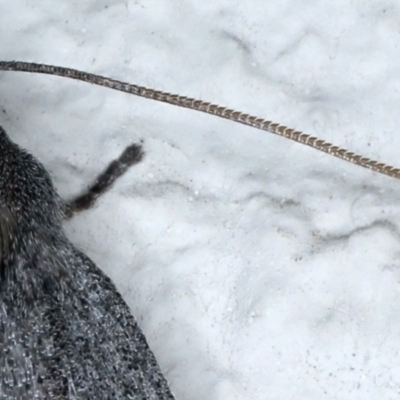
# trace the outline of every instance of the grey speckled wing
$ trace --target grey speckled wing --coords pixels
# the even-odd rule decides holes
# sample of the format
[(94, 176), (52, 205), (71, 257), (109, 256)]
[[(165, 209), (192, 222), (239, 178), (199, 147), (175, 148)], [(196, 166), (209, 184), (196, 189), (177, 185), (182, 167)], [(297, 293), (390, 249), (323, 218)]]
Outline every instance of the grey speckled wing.
[(0, 360), (0, 399), (173, 399), (171, 392), (149, 347), (144, 336), (112, 282), (94, 264), (89, 258), (75, 248), (65, 236), (62, 226), (62, 203), (55, 191), (49, 176), (41, 164), (11, 141), (0, 127)]

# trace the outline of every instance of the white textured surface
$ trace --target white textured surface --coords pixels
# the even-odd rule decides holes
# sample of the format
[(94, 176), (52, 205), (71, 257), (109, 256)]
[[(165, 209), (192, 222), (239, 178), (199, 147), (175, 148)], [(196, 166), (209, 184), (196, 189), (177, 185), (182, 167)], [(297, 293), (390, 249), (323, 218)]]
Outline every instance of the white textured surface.
[[(0, 74), (1, 123), (13, 139), (38, 156), (51, 172), (63, 197), (69, 198), (78, 193), (129, 143), (143, 139), (146, 157), (143, 163), (131, 170), (93, 210), (76, 217), (67, 227), (70, 239), (81, 246), (115, 281), (141, 325), (178, 400), (223, 399), (397, 399), (400, 391), (400, 260), (400, 183), (278, 137), (205, 115), (60, 78), (8, 72)], [(249, 1), (184, 2), (176, 0), (63, 2), (0, 1), (0, 59), (41, 62), (77, 68), (156, 88), (223, 104), (294, 127), (384, 162), (399, 166), (400, 138), (398, 131), (400, 100), (400, 7), (396, 1)]]

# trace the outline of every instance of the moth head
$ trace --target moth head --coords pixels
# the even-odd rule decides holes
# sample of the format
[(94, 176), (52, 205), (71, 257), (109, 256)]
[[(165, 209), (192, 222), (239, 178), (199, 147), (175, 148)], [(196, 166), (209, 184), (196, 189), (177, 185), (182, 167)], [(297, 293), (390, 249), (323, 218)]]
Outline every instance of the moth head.
[(9, 138), (4, 129), (0, 127), (0, 236), (0, 247), (9, 246), (13, 237), (24, 235), (31, 235), (60, 228), (62, 216), (62, 204), (48, 173), (40, 162), (16, 144)]

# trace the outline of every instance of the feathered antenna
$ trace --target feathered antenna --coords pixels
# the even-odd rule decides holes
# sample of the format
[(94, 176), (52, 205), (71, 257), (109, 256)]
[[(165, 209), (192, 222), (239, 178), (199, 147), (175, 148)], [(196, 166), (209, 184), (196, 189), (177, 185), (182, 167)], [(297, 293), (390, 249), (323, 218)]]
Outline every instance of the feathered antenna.
[(400, 179), (400, 169), (375, 161), (334, 145), (305, 133), (268, 120), (239, 111), (200, 100), (147, 88), (94, 74), (63, 67), (25, 62), (15, 61), (0, 61), (0, 70), (7, 71), (16, 71), (47, 74), (70, 78), (102, 86), (146, 98), (159, 101), (177, 106), (202, 112), (220, 117), (278, 135), (290, 139), (344, 160), (394, 178)]

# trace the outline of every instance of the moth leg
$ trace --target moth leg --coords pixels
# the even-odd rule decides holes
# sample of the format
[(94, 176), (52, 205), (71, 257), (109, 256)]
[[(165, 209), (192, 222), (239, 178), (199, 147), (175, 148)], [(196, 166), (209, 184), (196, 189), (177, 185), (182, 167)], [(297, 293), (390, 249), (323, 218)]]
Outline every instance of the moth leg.
[(114, 183), (121, 176), (132, 166), (140, 162), (143, 158), (144, 152), (143, 154), (142, 146), (138, 144), (132, 144), (125, 149), (118, 159), (112, 161), (104, 171), (98, 176), (93, 184), (83, 193), (74, 199), (66, 203), (64, 215), (66, 219), (70, 219), (74, 214), (91, 208), (99, 197), (107, 191)]

